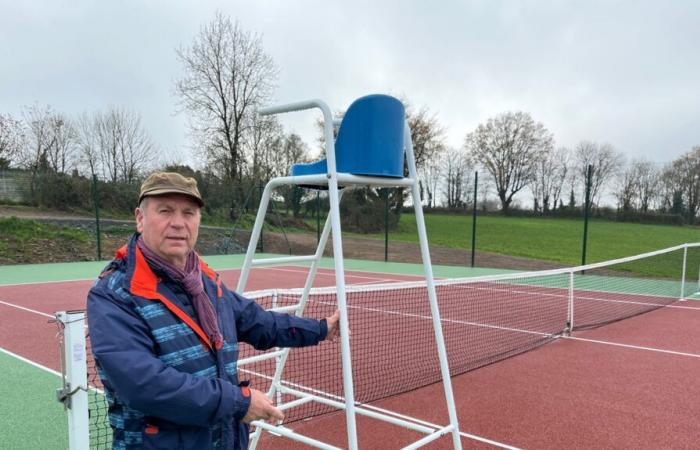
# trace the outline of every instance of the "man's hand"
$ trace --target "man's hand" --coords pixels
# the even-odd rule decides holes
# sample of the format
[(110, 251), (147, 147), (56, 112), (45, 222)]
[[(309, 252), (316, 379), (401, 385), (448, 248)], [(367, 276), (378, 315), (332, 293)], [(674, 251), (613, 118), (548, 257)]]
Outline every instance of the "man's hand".
[(254, 420), (273, 421), (283, 420), (284, 416), (280, 410), (274, 406), (271, 400), (262, 392), (251, 388), (250, 390), (251, 396), (251, 400), (249, 408), (243, 420), (244, 423), (249, 423)]
[(326, 318), (327, 329), (327, 333), (326, 340), (333, 341), (339, 337), (340, 333), (340, 329), (339, 325), (340, 313), (337, 309), (334, 314)]

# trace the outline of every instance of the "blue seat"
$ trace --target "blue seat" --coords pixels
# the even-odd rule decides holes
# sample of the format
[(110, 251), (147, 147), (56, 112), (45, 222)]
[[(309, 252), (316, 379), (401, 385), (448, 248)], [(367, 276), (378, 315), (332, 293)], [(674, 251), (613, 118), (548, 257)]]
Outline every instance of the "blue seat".
[[(385, 95), (376, 94), (362, 97), (353, 102), (342, 119), (335, 144), (336, 172), (367, 176), (403, 178), (404, 162), (404, 128), (405, 112), (402, 103), (396, 98)], [(292, 165), (291, 176), (327, 174), (327, 163), (324, 159), (313, 163)]]

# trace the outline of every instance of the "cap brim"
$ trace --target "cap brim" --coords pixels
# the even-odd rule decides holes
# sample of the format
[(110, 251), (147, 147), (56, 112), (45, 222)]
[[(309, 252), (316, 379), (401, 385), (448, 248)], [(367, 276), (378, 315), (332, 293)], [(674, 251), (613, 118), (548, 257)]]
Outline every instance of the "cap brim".
[(185, 190), (179, 190), (175, 188), (164, 188), (162, 189), (155, 189), (151, 191), (148, 191), (142, 194), (139, 199), (139, 203), (146, 197), (155, 196), (159, 196), (171, 194), (176, 194), (185, 195), (193, 199), (200, 207), (204, 207), (204, 203), (202, 199), (194, 195), (190, 192)]

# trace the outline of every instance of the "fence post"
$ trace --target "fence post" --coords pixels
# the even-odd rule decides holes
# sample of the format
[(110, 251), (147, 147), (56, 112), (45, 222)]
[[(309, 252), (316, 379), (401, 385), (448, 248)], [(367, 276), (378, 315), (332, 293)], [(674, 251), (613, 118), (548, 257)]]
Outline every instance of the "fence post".
[(588, 226), (590, 206), (590, 192), (591, 186), (592, 172), (593, 166), (589, 164), (587, 169), (586, 190), (585, 196), (584, 215), (584, 228), (583, 237), (582, 260), (581, 265), (586, 265), (587, 240), (588, 232)]
[(389, 217), (389, 188), (384, 188), (385, 208), (385, 215), (384, 219), (385, 223), (385, 228), (384, 232), (385, 236), (384, 255), (384, 262), (388, 262), (388, 245), (389, 223), (388, 225)]
[(471, 254), (471, 267), (475, 267), (475, 253), (476, 231), (477, 209), (478, 187), (478, 171), (475, 171), (474, 188), (473, 202), (472, 221), (472, 231)]
[(100, 228), (99, 205), (99, 198), (97, 177), (94, 173), (92, 179), (92, 184), (93, 202), (95, 211), (96, 231), (97, 256), (97, 260), (100, 261), (102, 260), (101, 253), (101, 237)]

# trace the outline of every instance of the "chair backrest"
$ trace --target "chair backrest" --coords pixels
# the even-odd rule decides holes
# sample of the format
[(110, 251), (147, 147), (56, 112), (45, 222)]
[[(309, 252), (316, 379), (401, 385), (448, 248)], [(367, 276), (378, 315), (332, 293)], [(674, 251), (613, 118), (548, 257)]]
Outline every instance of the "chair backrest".
[(393, 177), (403, 177), (404, 159), (404, 130), (405, 112), (404, 107), (399, 100), (391, 96), (375, 94), (359, 98), (351, 104), (341, 122), (335, 145), (335, 151), (337, 171), (359, 175)]

